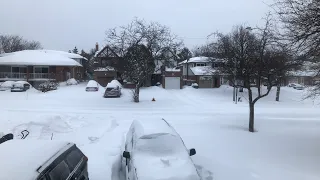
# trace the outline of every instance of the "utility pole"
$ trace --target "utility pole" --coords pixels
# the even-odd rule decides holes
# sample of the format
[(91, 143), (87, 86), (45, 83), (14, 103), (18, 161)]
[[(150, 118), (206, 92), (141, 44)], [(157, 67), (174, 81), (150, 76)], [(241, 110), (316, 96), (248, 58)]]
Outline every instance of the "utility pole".
[(236, 80), (237, 66), (236, 59), (234, 65), (235, 66), (234, 69), (235, 67), (234, 72), (234, 81), (233, 86), (234, 84), (233, 91), (233, 100), (236, 104), (237, 101), (236, 96)]

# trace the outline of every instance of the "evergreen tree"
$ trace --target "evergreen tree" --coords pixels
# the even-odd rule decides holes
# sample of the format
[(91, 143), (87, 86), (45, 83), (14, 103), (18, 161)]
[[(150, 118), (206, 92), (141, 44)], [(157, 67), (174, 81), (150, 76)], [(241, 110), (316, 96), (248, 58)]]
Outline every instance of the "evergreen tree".
[(72, 52), (75, 54), (78, 54), (78, 50), (77, 47), (75, 47)]

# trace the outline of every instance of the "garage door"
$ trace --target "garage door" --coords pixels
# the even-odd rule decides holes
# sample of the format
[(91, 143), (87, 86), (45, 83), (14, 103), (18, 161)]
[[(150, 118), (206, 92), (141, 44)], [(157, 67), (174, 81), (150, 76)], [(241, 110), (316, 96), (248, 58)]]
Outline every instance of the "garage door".
[(201, 76), (199, 80), (199, 88), (212, 88), (213, 86), (213, 80), (211, 76)]
[(165, 77), (165, 89), (180, 89), (180, 77)]

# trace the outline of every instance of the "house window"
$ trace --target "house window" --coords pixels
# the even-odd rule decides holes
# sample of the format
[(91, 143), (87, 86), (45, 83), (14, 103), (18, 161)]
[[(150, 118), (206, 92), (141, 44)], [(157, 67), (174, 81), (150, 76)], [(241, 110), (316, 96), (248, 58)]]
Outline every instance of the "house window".
[(14, 73), (27, 73), (27, 68), (25, 67), (12, 67), (11, 71)]
[(203, 63), (196, 63), (196, 66), (207, 66)]
[(34, 67), (34, 73), (49, 73), (49, 67)]

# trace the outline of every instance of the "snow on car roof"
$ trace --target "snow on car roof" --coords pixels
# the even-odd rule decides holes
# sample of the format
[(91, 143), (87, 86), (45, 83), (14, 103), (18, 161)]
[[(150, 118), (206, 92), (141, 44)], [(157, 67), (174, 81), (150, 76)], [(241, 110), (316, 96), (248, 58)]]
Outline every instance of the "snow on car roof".
[(150, 119), (148, 120), (135, 120), (133, 123), (135, 127), (136, 131), (135, 131), (137, 138), (143, 138), (154, 135), (159, 134), (166, 134), (177, 135), (175, 131), (163, 120), (159, 119), (153, 120), (154, 119)]
[(110, 83), (112, 82), (108, 83), (106, 87), (109, 88), (114, 88), (118, 87), (118, 85), (114, 83)]
[(12, 87), (15, 82), (13, 81), (6, 81), (2, 83), (1, 86), (2, 87)]
[(90, 80), (87, 85), (87, 87), (98, 87), (98, 83), (96, 81), (92, 80)]
[(20, 179), (28, 180), (34, 180), (39, 174), (37, 171), (38, 168), (43, 165), (52, 157), (56, 154), (64, 147), (68, 145), (74, 145), (71, 143), (56, 141), (31, 140), (10, 140), (0, 144), (0, 180), (22, 180)]
[(83, 66), (74, 60), (59, 54), (55, 53), (47, 53), (43, 51), (27, 50), (23, 50), (25, 51), (20, 51), (12, 53), (9, 54), (11, 55), (5, 55), (7, 56), (0, 57), (0, 65), (37, 65), (56, 66)]

